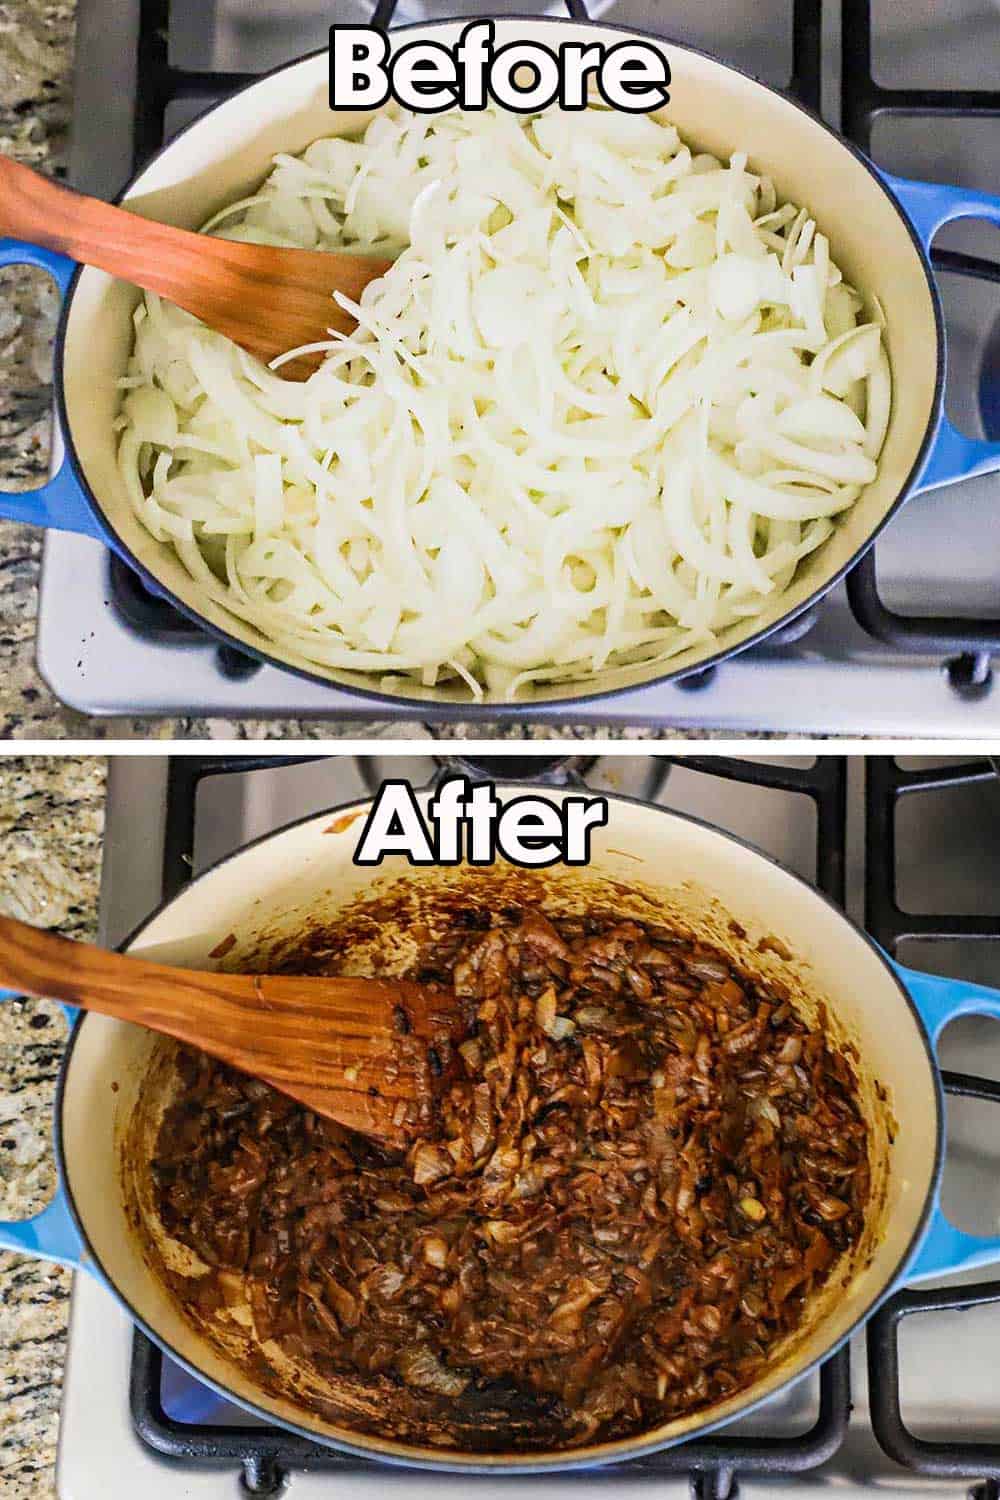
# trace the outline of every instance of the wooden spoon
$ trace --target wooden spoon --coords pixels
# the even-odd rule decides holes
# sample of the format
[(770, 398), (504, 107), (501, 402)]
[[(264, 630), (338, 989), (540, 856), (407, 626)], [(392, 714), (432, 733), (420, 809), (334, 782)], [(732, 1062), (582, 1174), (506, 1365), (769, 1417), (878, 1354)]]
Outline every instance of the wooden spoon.
[[(64, 254), (169, 299), (266, 362), (296, 347), (326, 338), (327, 329), (350, 333), (357, 324), (332, 298), (337, 290), (356, 302), (368, 282), (384, 273), (392, 261), (365, 255), (287, 249), (225, 240), (162, 224), (63, 187), (25, 166), (0, 155), (0, 232)], [(323, 359), (322, 353), (298, 357), (279, 367), (279, 375), (304, 381)]]
[(69, 940), (10, 918), (0, 918), (0, 982), (17, 992), (60, 1000), (164, 1033), (263, 1080), (317, 1112), (355, 1130), (401, 1146), (427, 1129), (436, 1085), (455, 1039), (465, 1030), (452, 994), (403, 980), (219, 973), (170, 967)]

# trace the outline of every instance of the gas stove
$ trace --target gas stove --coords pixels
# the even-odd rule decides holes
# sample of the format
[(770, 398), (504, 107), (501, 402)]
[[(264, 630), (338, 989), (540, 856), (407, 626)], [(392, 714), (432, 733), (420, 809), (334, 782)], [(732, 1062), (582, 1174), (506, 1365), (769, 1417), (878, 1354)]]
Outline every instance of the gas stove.
[[(854, 1342), (803, 1383), (724, 1431), (643, 1460), (598, 1471), (512, 1480), (434, 1476), (347, 1458), (250, 1419), (180, 1371), (133, 1327), (107, 1292), (83, 1275), (74, 1284), (58, 1461), (58, 1500), (199, 1500), (280, 1493), (286, 1484), (301, 1499), (378, 1500), (390, 1491), (402, 1500), (475, 1490), (479, 1500), (497, 1500), (515, 1484), (520, 1494), (619, 1487), (665, 1500), (773, 1497), (778, 1487), (793, 1500), (889, 1487), (901, 1497), (998, 1498), (1000, 1427), (995, 1354), (1000, 1325), (1000, 1282), (977, 1284), (968, 1276), (893, 1297)], [(1000, 785), (989, 763), (894, 762), (884, 758), (732, 759), (608, 755), (600, 757), (495, 757), (485, 763), (458, 762), (472, 774), (583, 778), (591, 788), (637, 796), (705, 818), (749, 840), (820, 886), (906, 962), (979, 981), (1000, 985), (1000, 916), (996, 898), (1000, 819)], [(201, 869), (259, 834), (373, 791), (386, 775), (426, 784), (439, 764), (432, 756), (323, 758), (111, 758), (101, 904), (101, 941), (114, 944)], [(1000, 1139), (995, 1132), (1000, 1073), (1000, 1029), (980, 1018), (964, 1018), (949, 1028), (941, 1049), (950, 1099), (943, 1203), (951, 1218), (969, 1231), (996, 1231), (1000, 1210)]]
[[(1000, 476), (994, 475), (912, 500), (849, 581), (782, 637), (681, 685), (650, 686), (610, 700), (517, 710), (520, 718), (588, 725), (678, 726), (912, 737), (983, 736), (1000, 734), (1000, 691), (994, 684), (989, 658), (1000, 645), (1000, 543), (995, 522)], [(701, 46), (800, 96), (893, 172), (995, 190), (1000, 174), (1000, 97), (996, 82), (1000, 12), (993, 0), (827, 0), (760, 0), (750, 8), (720, 0), (591, 0), (592, 13)], [(60, 699), (89, 713), (400, 720), (455, 717), (426, 707), (379, 704), (266, 667), (215, 643), (146, 592), (125, 566), (91, 540), (54, 532), (46, 538), (38, 626), (38, 664)], [(141, 161), (194, 116), (256, 73), (325, 43), (330, 21), (369, 19), (374, 0), (369, 0), (169, 0), (79, 0), (71, 181), (90, 192), (113, 195)], [(945, 231), (935, 248), (948, 328), (948, 409), (952, 419), (977, 436), (1000, 437), (1000, 246), (997, 228), (968, 220)], [(526, 10), (523, 0), (398, 0), (396, 21), (488, 9)]]

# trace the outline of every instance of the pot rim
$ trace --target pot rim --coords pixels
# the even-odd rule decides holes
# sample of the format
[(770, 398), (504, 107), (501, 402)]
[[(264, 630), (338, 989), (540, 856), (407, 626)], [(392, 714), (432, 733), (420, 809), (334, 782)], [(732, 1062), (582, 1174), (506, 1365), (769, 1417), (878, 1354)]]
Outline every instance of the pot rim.
[[(884, 1285), (843, 1334), (772, 1391), (761, 1394), (726, 1416), (710, 1419), (684, 1435), (660, 1440), (655, 1433), (552, 1454), (446, 1456), (442, 1450), (418, 1448), (361, 1434), (341, 1439), (276, 1416), (272, 1410), (238, 1396), (175, 1351), (134, 1308), (116, 1286), (92, 1246), (76, 1203), (67, 1169), (63, 1132), (63, 1101), (74, 1049), (89, 1013), (81, 1011), (68, 1040), (59, 1074), (54, 1107), (54, 1148), (59, 1179), (88, 1264), (139, 1329), (194, 1379), (261, 1420), (317, 1445), (397, 1467), (435, 1472), (486, 1475), (509, 1473), (524, 1475), (588, 1469), (627, 1462), (706, 1436), (752, 1413), (816, 1370), (855, 1334), (897, 1289), (925, 1236), (940, 1188), (944, 1153), (944, 1097), (939, 1064), (922, 1016), (895, 966), (878, 943), (823, 891), (757, 845), (702, 818), (632, 796), (611, 792), (602, 794), (609, 801), (631, 805), (699, 827), (760, 858), (809, 891), (869, 947), (893, 983), (917, 1029), (928, 1062), (935, 1099), (934, 1156), (928, 1190), (913, 1233)], [(362, 797), (316, 810), (262, 834), (217, 859), (142, 919), (118, 945), (117, 951), (126, 954), (137, 938), (178, 898), (248, 850), (321, 818), (334, 818), (371, 803), (371, 797)], [(565, 790), (513, 779), (491, 778), (494, 785), (544, 795)], [(418, 797), (433, 790), (432, 783), (413, 789)]]
[[(718, 58), (715, 54), (641, 28), (599, 20), (578, 20), (570, 15), (542, 16), (518, 13), (500, 16), (482, 15), (405, 23), (391, 29), (394, 34), (484, 20), (579, 26), (588, 25), (652, 40), (705, 59), (736, 74), (797, 109), (847, 150), (879, 187), (903, 223), (921, 266), (933, 309), (936, 350), (935, 381), (929, 420), (909, 471), (892, 504), (849, 559), (803, 601), (735, 645), (722, 646), (687, 669), (666, 670), (635, 684), (512, 702), (474, 699), (468, 702), (384, 692), (371, 687), (340, 683), (322, 672), (285, 661), (280, 656), (247, 643), (181, 600), (131, 551), (108, 520), (105, 511), (86, 478), (76, 450), (66, 400), (63, 369), (68, 321), (83, 265), (78, 265), (67, 288), (57, 326), (54, 355), (54, 380), (57, 414), (72, 475), (110, 544), (152, 592), (221, 643), (259, 662), (321, 686), (355, 696), (363, 703), (433, 712), (433, 718), (479, 722), (516, 717), (537, 709), (537, 717), (566, 716), (574, 704), (607, 701), (705, 673), (729, 659), (765, 642), (772, 635), (800, 618), (840, 582), (872, 546), (902, 506), (923, 469), (942, 415), (945, 372), (944, 322), (940, 296), (928, 254), (903, 207), (869, 157), (850, 140), (827, 124), (818, 113), (789, 93), (764, 82), (748, 70)], [(118, 205), (144, 172), (189, 132), (205, 123), (217, 109), (264, 81), (327, 53), (328, 48), (319, 48), (261, 74), (206, 109), (149, 157), (131, 176), (112, 201)]]

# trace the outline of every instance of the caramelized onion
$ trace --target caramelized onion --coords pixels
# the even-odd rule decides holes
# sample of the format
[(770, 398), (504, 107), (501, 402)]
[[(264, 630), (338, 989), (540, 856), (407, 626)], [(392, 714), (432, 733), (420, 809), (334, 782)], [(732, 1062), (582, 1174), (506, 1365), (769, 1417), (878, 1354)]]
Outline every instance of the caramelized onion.
[(466, 914), (435, 941), (425, 940), (412, 974), (432, 971), (470, 1022), (430, 1135), (402, 1155), (355, 1136), (196, 1053), (179, 1054), (180, 1089), (161, 1127), (154, 1170), (159, 1209), (167, 1229), (213, 1268), (187, 1294), (199, 1326), (239, 1302), (249, 1304), (255, 1334), (330, 1378), (365, 1385), (366, 1430), (395, 1438), (482, 1451), (552, 1449), (634, 1434), (738, 1391), (757, 1379), (774, 1345), (800, 1325), (809, 1299), (860, 1238), (869, 1191), (867, 1135), (850, 1060), (822, 1033), (703, 945), (606, 914), (563, 919), (515, 910)]

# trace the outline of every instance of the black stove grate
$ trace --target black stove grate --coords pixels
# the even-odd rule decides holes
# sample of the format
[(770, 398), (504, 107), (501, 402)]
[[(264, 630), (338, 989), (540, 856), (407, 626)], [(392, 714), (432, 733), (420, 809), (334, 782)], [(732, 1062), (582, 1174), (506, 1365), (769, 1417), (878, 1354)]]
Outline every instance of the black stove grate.
[[(889, 609), (879, 594), (876, 554), (878, 547), (871, 547), (847, 579), (848, 600), (858, 624), (873, 637), (916, 654), (941, 656), (954, 691), (971, 698), (982, 694), (991, 686), (990, 658), (1000, 651), (1000, 618), (980, 619), (958, 616), (909, 616)], [(872, 62), (872, 0), (842, 0), (842, 123), (845, 134), (870, 156), (873, 126), (879, 115), (920, 113), (930, 119), (963, 113), (1000, 120), (1000, 90), (904, 88), (886, 88), (875, 81)], [(938, 274), (969, 276), (1000, 283), (1000, 265), (982, 257), (934, 248), (931, 257)], [(995, 423), (996, 413), (983, 407), (987, 425)], [(986, 436), (1000, 437), (999, 430), (990, 430)]]
[[(903, 1290), (889, 1299), (868, 1323), (867, 1335), (870, 1405), (874, 1435), (886, 1453), (897, 1462), (924, 1475), (946, 1478), (977, 1477), (983, 1482), (974, 1493), (981, 1500), (997, 1500), (1000, 1495), (1000, 1442), (932, 1441), (916, 1437), (905, 1424), (902, 1411), (898, 1343), (899, 1324), (910, 1315), (948, 1310), (968, 1309), (1000, 1302), (1000, 1281), (993, 1280), (974, 1285), (939, 1289), (922, 1287)], [(901, 909), (898, 898), (895, 834), (897, 810), (903, 797), (971, 784), (997, 782), (997, 771), (989, 761), (969, 761), (945, 767), (906, 770), (890, 757), (876, 756), (866, 760), (866, 926), (874, 938), (895, 957), (906, 939), (1000, 941), (1000, 918), (980, 915), (911, 914)], [(943, 1071), (945, 1091), (1000, 1103), (1000, 1084), (970, 1075)]]
[[(161, 1392), (164, 1357), (158, 1347), (137, 1329), (133, 1338), (129, 1398), (135, 1432), (153, 1451), (177, 1460), (241, 1472), (244, 1486), (252, 1495), (278, 1495), (288, 1475), (301, 1468), (329, 1473), (355, 1473), (378, 1462), (344, 1455), (277, 1428), (220, 1427), (179, 1422), (165, 1412)], [(733, 1500), (739, 1474), (787, 1476), (816, 1468), (838, 1450), (846, 1434), (851, 1409), (849, 1352), (844, 1347), (828, 1360), (819, 1371), (819, 1411), (810, 1430), (790, 1437), (712, 1435), (648, 1457), (601, 1470), (603, 1479), (627, 1472), (687, 1477), (694, 1500)], [(816, 807), (816, 884), (841, 905), (845, 896), (846, 842), (846, 760), (842, 757), (821, 757), (804, 769), (724, 757), (692, 756), (680, 762), (690, 770), (810, 797)], [(166, 797), (163, 898), (173, 897), (191, 879), (197, 790), (205, 777), (298, 763), (317, 757), (174, 757), (170, 758)], [(670, 773), (671, 759), (650, 757), (650, 796)], [(578, 758), (566, 757), (565, 772), (578, 776), (586, 768)], [(529, 780), (529, 769), (520, 756), (509, 772)], [(544, 757), (544, 775), (559, 772), (551, 757)], [(499, 775), (498, 756), (488, 770)]]

